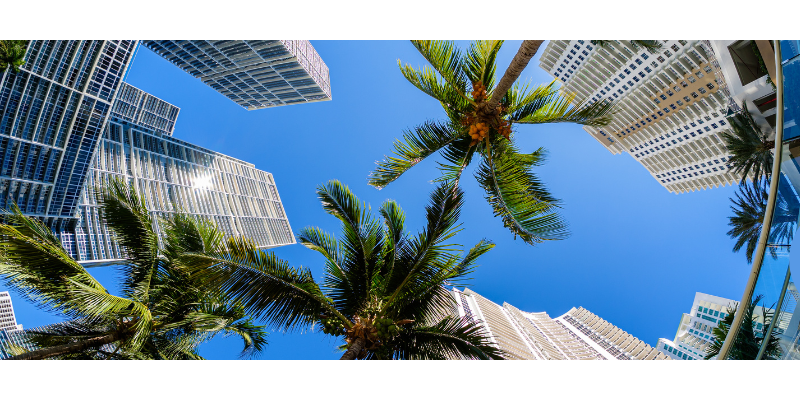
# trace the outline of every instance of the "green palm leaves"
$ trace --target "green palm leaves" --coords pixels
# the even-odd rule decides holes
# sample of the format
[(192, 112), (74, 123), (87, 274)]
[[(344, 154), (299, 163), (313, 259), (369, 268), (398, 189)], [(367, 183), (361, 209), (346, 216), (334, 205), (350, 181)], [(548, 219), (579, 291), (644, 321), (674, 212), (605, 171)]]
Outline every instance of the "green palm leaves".
[(764, 177), (766, 183), (770, 177), (773, 161), (773, 156), (771, 152), (774, 148), (775, 142), (768, 139), (768, 135), (762, 132), (753, 119), (751, 114), (747, 111), (746, 104), (743, 104), (742, 111), (728, 119), (733, 132), (723, 132), (722, 136), (731, 155), (729, 162), (732, 167), (733, 172), (742, 175), (741, 183), (744, 184), (748, 176), (752, 174), (754, 182), (758, 183)]
[(405, 214), (394, 201), (386, 201), (379, 210), (380, 218), (374, 218), (368, 205), (359, 201), (347, 187), (336, 180), (316, 189), (324, 210), (341, 222), (341, 233), (335, 236), (315, 227), (304, 228), (297, 239), (305, 246), (319, 253), (325, 261), (322, 285), (314, 281), (308, 269), (291, 267), (271, 254), (263, 253), (247, 240), (229, 239), (223, 250), (187, 254), (183, 260), (194, 269), (197, 277), (216, 286), (255, 316), (265, 318), (276, 328), (299, 329), (317, 326), (325, 333), (343, 338), (347, 350), (342, 358), (391, 359), (501, 358), (499, 350), (491, 344), (478, 324), (471, 320), (454, 317), (455, 300), (443, 285), (462, 281), (476, 266), (476, 260), (494, 246), (483, 240), (460, 256), (457, 245), (447, 242), (459, 231), (458, 220), (463, 201), (462, 192), (451, 185), (441, 184), (437, 186), (426, 209), (427, 225), (414, 237), (405, 231)]
[[(778, 359), (781, 355), (780, 340), (778, 332), (773, 329), (771, 335), (766, 339), (766, 335), (775, 317), (774, 311), (769, 311), (762, 305), (762, 313), (764, 320), (761, 330), (757, 328), (757, 318), (755, 312), (759, 302), (763, 299), (763, 295), (757, 295), (747, 307), (744, 314), (741, 326), (734, 343), (729, 353), (729, 359), (738, 360), (755, 360), (765, 339), (767, 340), (763, 359)], [(736, 312), (736, 308), (729, 308), (726, 317), (720, 321), (718, 326), (713, 329), (714, 341), (707, 349), (705, 359), (708, 360), (717, 356), (727, 336)]]
[(121, 269), (123, 277), (121, 296), (112, 295), (63, 249), (59, 241), (48, 228), (35, 219), (23, 216), (16, 207), (8, 217), (9, 223), (0, 225), (2, 262), (0, 266), (0, 279), (40, 307), (64, 314), (70, 319), (66, 322), (45, 327), (36, 332), (27, 332), (26, 337), (37, 350), (18, 355), (17, 359), (67, 358), (138, 359), (198, 359), (197, 346), (220, 333), (241, 336), (245, 342), (244, 357), (261, 351), (266, 343), (264, 327), (254, 325), (244, 313), (244, 308), (224, 296), (203, 291), (178, 260), (186, 251), (203, 251), (219, 247), (221, 235), (214, 227), (181, 214), (159, 222), (164, 233), (165, 250), (160, 252), (152, 221), (140, 197), (122, 182), (112, 181), (100, 194), (105, 219), (126, 251), (127, 259)]
[[(731, 155), (729, 162), (732, 172), (742, 175), (739, 191), (735, 198), (731, 198), (733, 214), (730, 218), (728, 236), (736, 240), (733, 251), (737, 252), (747, 244), (745, 251), (749, 264), (757, 245), (762, 226), (768, 198), (767, 188), (771, 174), (773, 158), (774, 141), (768, 139), (768, 135), (763, 133), (743, 104), (741, 112), (727, 119), (732, 127), (732, 132), (723, 132), (722, 136)], [(791, 206), (779, 191), (769, 237), (770, 243), (776, 243), (791, 238), (797, 222), (797, 206)], [(752, 177), (752, 183), (746, 183), (747, 177)], [(770, 248), (771, 253), (775, 254), (774, 248)]]
[(0, 72), (3, 72), (10, 68), (15, 72), (19, 72), (19, 67), (25, 63), (25, 58), (27, 41), (23, 40), (0, 40)]
[[(404, 133), (403, 138), (394, 143), (394, 154), (377, 163), (377, 167), (370, 175), (368, 184), (381, 188), (396, 180), (409, 169), (434, 153), (440, 153), (444, 160), (440, 165), (441, 175), (435, 182), (448, 182), (457, 186), (464, 171), (477, 154), (482, 160), (475, 175), (495, 213), (509, 230), (529, 244), (567, 237), (566, 225), (557, 212), (558, 202), (535, 176), (533, 169), (544, 161), (544, 149), (529, 154), (521, 153), (514, 144), (513, 125), (569, 122), (600, 127), (610, 122), (611, 105), (605, 103), (573, 104), (574, 96), (559, 94), (553, 83), (532, 88), (527, 85), (514, 84), (506, 93), (495, 93), (496, 59), (503, 41), (475, 41), (464, 54), (452, 42), (442, 41), (411, 41), (430, 65), (419, 69), (400, 64), (401, 72), (408, 81), (422, 91), (440, 102), (447, 117), (444, 121), (428, 121)], [(493, 100), (497, 101), (498, 106), (492, 109)]]

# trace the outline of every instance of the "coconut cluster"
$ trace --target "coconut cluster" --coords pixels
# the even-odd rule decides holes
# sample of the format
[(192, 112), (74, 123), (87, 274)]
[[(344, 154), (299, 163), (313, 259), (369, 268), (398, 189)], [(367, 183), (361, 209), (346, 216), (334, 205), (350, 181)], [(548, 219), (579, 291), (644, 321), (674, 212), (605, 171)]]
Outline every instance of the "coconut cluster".
[(344, 329), (344, 323), (337, 318), (329, 317), (322, 320), (323, 329), (323, 333), (336, 336), (341, 335), (345, 332)]
[(467, 115), (461, 121), (464, 126), (468, 126), (468, 133), (472, 139), (471, 146), (476, 145), (488, 136), (491, 128), (507, 139), (510, 139), (511, 129), (511, 123), (501, 117), (505, 111), (505, 107), (499, 106), (489, 115), (485, 115), (477, 111), (482, 109), (481, 104), (487, 101), (487, 94), (486, 89), (482, 82), (474, 82), (471, 94), (473, 99), (478, 105), (475, 113)]

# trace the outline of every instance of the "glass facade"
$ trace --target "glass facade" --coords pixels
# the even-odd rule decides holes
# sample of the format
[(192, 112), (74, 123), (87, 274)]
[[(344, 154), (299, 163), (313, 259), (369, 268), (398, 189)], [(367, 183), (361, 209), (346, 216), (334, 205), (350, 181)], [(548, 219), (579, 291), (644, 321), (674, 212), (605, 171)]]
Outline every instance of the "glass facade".
[[(55, 41), (29, 41), (25, 63), (18, 74), (8, 70), (0, 75), (0, 210), (17, 204), (25, 215), (38, 217), (54, 230), (73, 257), (82, 262), (96, 262), (120, 259), (122, 255), (103, 222), (93, 188), (112, 177), (119, 177), (136, 185), (154, 216), (159, 217), (178, 211), (212, 219), (228, 236), (237, 235), (248, 237), (264, 248), (295, 243), (272, 174), (256, 169), (253, 165), (172, 137), (180, 108), (122, 82), (138, 41)], [(300, 57), (287, 52), (289, 59), (282, 63), (282, 77), (301, 67)], [(315, 65), (313, 54), (306, 48), (304, 66), (324, 67), (324, 63)]]
[(67, 226), (74, 219), (80, 191), (83, 186), (91, 160), (111, 109), (111, 103), (130, 61), (137, 41), (39, 41), (34, 40), (28, 43), (26, 62), (18, 74), (7, 70), (0, 78), (0, 210), (16, 202), (25, 214), (41, 217), (52, 226)]
[(147, 47), (248, 110), (302, 103), (332, 100), (328, 68), (308, 41), (275, 40), (150, 40), (141, 42)]
[(171, 137), (179, 108), (127, 84), (123, 83), (89, 173), (81, 196), (77, 225), (59, 232), (64, 247), (78, 260), (84, 262), (103, 262), (123, 258), (120, 250), (104, 223), (94, 189), (98, 185), (112, 178), (127, 180), (135, 185), (155, 219), (177, 212), (184, 212), (212, 220), (228, 236), (246, 236), (264, 248), (296, 243), (271, 174), (257, 169), (251, 164)]
[(780, 356), (764, 354), (766, 348), (762, 346), (760, 359), (780, 358), (785, 359), (800, 359), (800, 313), (797, 307), (800, 296), (790, 269), (791, 259), (796, 259), (795, 264), (799, 263), (800, 254), (790, 251), (800, 214), (800, 131), (797, 127), (797, 119), (800, 113), (800, 48), (797, 41), (780, 41), (781, 59), (783, 74), (783, 139), (780, 152), (780, 158), (776, 156), (776, 162), (780, 161), (780, 173), (778, 177), (771, 224), (768, 228), (767, 245), (763, 253), (763, 261), (758, 265), (758, 254), (754, 255), (755, 260), (753, 270), (757, 276), (751, 299), (760, 296), (764, 297), (761, 304), (775, 314), (765, 322), (769, 329), (766, 333), (780, 337)]

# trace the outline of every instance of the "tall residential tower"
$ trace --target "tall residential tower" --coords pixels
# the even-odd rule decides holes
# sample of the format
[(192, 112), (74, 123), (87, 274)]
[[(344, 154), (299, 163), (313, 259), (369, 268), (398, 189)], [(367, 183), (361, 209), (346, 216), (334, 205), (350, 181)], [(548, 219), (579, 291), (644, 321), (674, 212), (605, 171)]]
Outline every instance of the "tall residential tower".
[(573, 308), (559, 318), (552, 318), (545, 312), (532, 313), (521, 311), (506, 302), (501, 306), (492, 302), (469, 289), (462, 292), (454, 288), (452, 293), (458, 305), (458, 314), (462, 317), (466, 316), (480, 323), (496, 345), (506, 353), (508, 359), (529, 360), (639, 360), (668, 359), (665, 355), (638, 339), (583, 308)]
[[(720, 42), (675, 40), (659, 41), (663, 47), (653, 52), (633, 46), (630, 41), (608, 41), (601, 45), (594, 45), (588, 40), (550, 41), (540, 59), (540, 66), (562, 83), (562, 92), (575, 94), (575, 102), (615, 102), (617, 106), (613, 121), (606, 127), (583, 127), (587, 132), (613, 154), (627, 152), (646, 168), (659, 183), (673, 194), (728, 185), (739, 181), (742, 177), (732, 172), (728, 163), (730, 155), (720, 134), (730, 129), (726, 117), (740, 111), (743, 100), (750, 100), (747, 107), (763, 125), (765, 132), (771, 132), (759, 109), (753, 104), (751, 90), (735, 83), (733, 93), (728, 83), (733, 70), (725, 68), (729, 47)], [(755, 85), (765, 86), (765, 80), (761, 79)]]

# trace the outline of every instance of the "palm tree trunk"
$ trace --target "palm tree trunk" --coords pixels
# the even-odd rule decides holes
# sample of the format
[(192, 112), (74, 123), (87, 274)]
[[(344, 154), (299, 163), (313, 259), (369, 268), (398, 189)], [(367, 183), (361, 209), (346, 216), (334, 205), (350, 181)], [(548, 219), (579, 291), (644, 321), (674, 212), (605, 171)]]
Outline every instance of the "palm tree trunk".
[(71, 353), (77, 352), (91, 348), (95, 348), (118, 341), (122, 336), (119, 331), (115, 331), (107, 335), (91, 338), (86, 340), (68, 344), (50, 347), (25, 353), (20, 355), (8, 358), (10, 360), (39, 360)]
[(355, 360), (357, 356), (361, 353), (365, 345), (365, 338), (357, 337), (354, 342), (350, 345), (348, 349), (339, 360)]
[(511, 87), (536, 53), (544, 40), (524, 40), (517, 53), (501, 79), (493, 91), (492, 96), (486, 107), (485, 112), (490, 112), (496, 108), (500, 101)]

